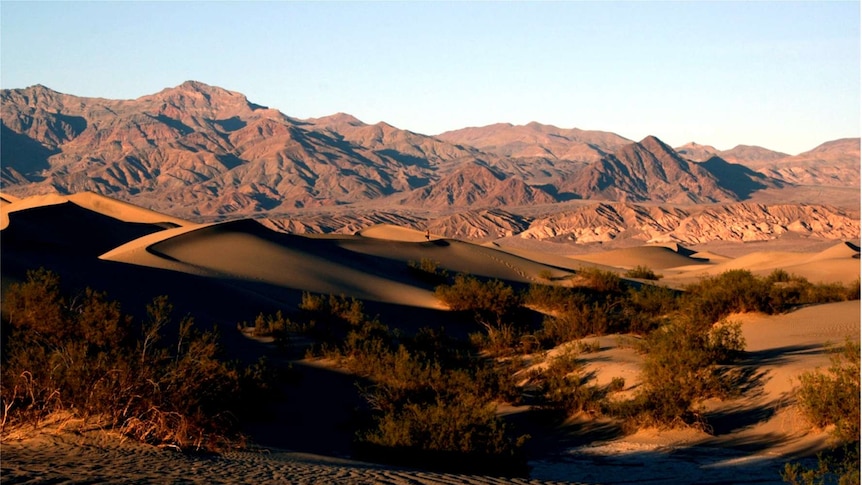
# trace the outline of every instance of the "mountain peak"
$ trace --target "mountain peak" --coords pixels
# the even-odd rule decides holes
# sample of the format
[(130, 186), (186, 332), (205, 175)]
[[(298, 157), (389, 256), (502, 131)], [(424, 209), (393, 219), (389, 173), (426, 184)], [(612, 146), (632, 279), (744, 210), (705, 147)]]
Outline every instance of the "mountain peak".
[(193, 80), (188, 80), (177, 86), (177, 88), (199, 90), (197, 91), (211, 90), (215, 87), (199, 81)]
[(334, 114), (317, 118), (311, 118), (307, 120), (310, 123), (327, 127), (336, 128), (344, 127), (348, 126), (353, 127), (362, 127), (368, 125), (351, 114), (340, 112)]
[(245, 95), (219, 87), (192, 80), (188, 80), (173, 88), (167, 88), (155, 94), (141, 97), (139, 101), (146, 101), (158, 103), (162, 106), (159, 111), (164, 110), (166, 105), (181, 110), (201, 111), (210, 116), (228, 117), (250, 111), (268, 108), (249, 102)]
[(646, 147), (657, 146), (665, 148), (670, 148), (664, 142), (657, 137), (653, 135), (648, 135), (638, 143)]

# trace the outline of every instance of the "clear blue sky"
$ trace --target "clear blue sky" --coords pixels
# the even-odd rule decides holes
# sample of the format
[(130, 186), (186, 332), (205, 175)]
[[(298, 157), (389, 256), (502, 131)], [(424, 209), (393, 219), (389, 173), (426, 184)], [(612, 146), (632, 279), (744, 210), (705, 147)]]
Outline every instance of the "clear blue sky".
[(831, 139), (860, 136), (860, 2), (453, 2), (271, 2), (249, 3), (219, 2), (4, 2), (0, 3), (0, 87), (7, 89), (42, 84), (63, 93), (119, 99), (137, 98), (192, 79), (243, 93), (253, 102), (275, 108), (291, 116), (306, 119), (345, 111), (370, 124), (381, 121), (424, 134), (501, 122), (523, 124), (534, 121), (570, 128), (609, 130), (636, 141), (652, 133), (675, 147), (691, 141), (727, 149), (742, 143), (797, 154)]

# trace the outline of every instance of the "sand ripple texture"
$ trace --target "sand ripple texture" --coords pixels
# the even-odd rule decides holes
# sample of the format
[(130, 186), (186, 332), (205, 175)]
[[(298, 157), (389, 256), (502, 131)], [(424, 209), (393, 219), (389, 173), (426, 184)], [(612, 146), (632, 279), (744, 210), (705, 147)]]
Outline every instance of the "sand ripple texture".
[(157, 483), (192, 484), (325, 484), (442, 485), (469, 484), (482, 485), (505, 484), (547, 484), (572, 482), (551, 482), (521, 479), (435, 473), (387, 467), (335, 458), (283, 451), (269, 451), (231, 452), (220, 455), (189, 455), (170, 450), (129, 443), (121, 443), (115, 438), (97, 439), (70, 434), (58, 434), (20, 441), (4, 442), (0, 448), (0, 476), (3, 484)]

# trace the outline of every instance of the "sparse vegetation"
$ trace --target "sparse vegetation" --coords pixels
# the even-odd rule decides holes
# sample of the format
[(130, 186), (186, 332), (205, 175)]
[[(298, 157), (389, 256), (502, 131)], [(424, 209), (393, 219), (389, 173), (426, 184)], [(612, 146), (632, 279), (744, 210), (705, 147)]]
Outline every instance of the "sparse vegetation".
[[(303, 298), (302, 309), (306, 318), (313, 318), (314, 322), (301, 326), (318, 338), (326, 338), (321, 353), (352, 372), (373, 382), (361, 392), (368, 404), (365, 423), (356, 433), (356, 448), (362, 458), (457, 471), (490, 473), (506, 475), (522, 475), (527, 469), (522, 447), (526, 437), (516, 437), (495, 414), (494, 399), (518, 399), (511, 370), (505, 363), (479, 357), (466, 343), (454, 340), (437, 330), (424, 329), (409, 338), (392, 331), (378, 321), (364, 315), (361, 303), (340, 298), (309, 295)], [(328, 338), (332, 334), (318, 332), (322, 321), (335, 333), (344, 333), (344, 338)]]
[(617, 273), (596, 268), (587, 267), (578, 271), (578, 277), (576, 281), (582, 286), (588, 287), (600, 292), (621, 292), (623, 288), (621, 279)]
[[(356, 448), (364, 458), (463, 471), (519, 475), (525, 472), (524, 440), (495, 414), (495, 401), (520, 402), (529, 388), (537, 406), (568, 416), (574, 413), (605, 414), (641, 426), (705, 426), (697, 405), (703, 398), (732, 396), (735, 388), (728, 366), (744, 348), (739, 325), (721, 320), (731, 313), (741, 311), (784, 311), (794, 305), (858, 297), (858, 286), (818, 285), (779, 271), (765, 278), (737, 270), (690, 285), (684, 293), (650, 285), (627, 287), (615, 273), (587, 269), (573, 287), (534, 285), (522, 294), (503, 282), (462, 275), (436, 288), (435, 294), (453, 309), (473, 318), (477, 330), (468, 341), (453, 339), (440, 329), (425, 329), (408, 336), (367, 315), (362, 302), (341, 296), (304, 294), (296, 314), (259, 314), (252, 324), (240, 323), (241, 331), (285, 345), (299, 332), (315, 341), (311, 353), (332, 358), (349, 371), (369, 380), (361, 392), (366, 401), (356, 433)], [(62, 296), (56, 276), (41, 270), (3, 294), (4, 342), (2, 388), (3, 425), (36, 422), (54, 410), (70, 410), (80, 417), (107, 419), (113, 427), (144, 441), (173, 444), (185, 448), (216, 448), (237, 439), (236, 425), (246, 406), (241, 396), (266, 392), (268, 372), (263, 364), (246, 368), (222, 361), (215, 332), (197, 332), (190, 317), (173, 324), (171, 304), (163, 297), (152, 301), (146, 321), (135, 323), (101, 293), (88, 290), (72, 300)], [(582, 339), (614, 332), (643, 335), (644, 364), (640, 387), (631, 399), (608, 399), (611, 394), (625, 389), (625, 380), (616, 377), (607, 386), (595, 386), (583, 372), (577, 355), (601, 350), (597, 338), (586, 344)], [(808, 402), (814, 416), (848, 416), (855, 430), (840, 422), (816, 421), (817, 426), (835, 425), (846, 437), (858, 432), (858, 355), (853, 369), (803, 377), (802, 402)], [(569, 347), (574, 350), (550, 361), (544, 370), (529, 374), (519, 388), (513, 376), (524, 367), (517, 355), (580, 340)], [(855, 372), (855, 419), (842, 406), (849, 396), (827, 399), (847, 387)], [(525, 319), (525, 307), (545, 313), (544, 321)], [(440, 276), (435, 263), (423, 262), (415, 269)], [(798, 479), (805, 470), (794, 468), (786, 472)]]
[(435, 295), (453, 310), (458, 311), (471, 311), (476, 313), (478, 319), (485, 321), (501, 321), (507, 316), (514, 313), (521, 303), (520, 297), (512, 287), (498, 280), (482, 281), (472, 276), (460, 274), (455, 279), (453, 285), (441, 285), (436, 288)]
[(554, 410), (560, 411), (566, 416), (581, 412), (598, 414), (608, 390), (589, 384), (587, 379), (582, 372), (582, 365), (578, 360), (578, 353), (574, 350), (569, 350), (549, 361), (547, 368), (538, 372), (534, 372), (528, 385), (535, 388), (538, 393), (542, 398), (542, 406)]
[(836, 350), (830, 367), (826, 372), (818, 370), (804, 373), (800, 378), (801, 384), (797, 396), (803, 413), (813, 426), (821, 428), (832, 426), (836, 444), (831, 450), (818, 456), (818, 464), (817, 468), (807, 469), (799, 463), (787, 463), (781, 475), (785, 482), (795, 485), (816, 485), (829, 483), (850, 484), (859, 484), (860, 477), (860, 345), (855, 342), (847, 341), (842, 348)]
[(698, 401), (711, 397), (727, 398), (734, 393), (733, 379), (722, 365), (728, 363), (745, 348), (738, 324), (726, 322), (716, 326), (703, 326), (693, 319), (681, 317), (649, 334), (643, 347), (646, 354), (643, 367), (641, 390), (633, 400), (617, 404), (611, 412), (639, 425), (672, 426), (679, 424), (692, 425), (702, 425), (702, 419), (695, 407)]
[(798, 393), (800, 406), (808, 420), (816, 427), (834, 426), (834, 434), (839, 442), (848, 443), (859, 439), (860, 429), (860, 344), (849, 341), (834, 353), (831, 367), (826, 371), (813, 371), (804, 373), (800, 378), (801, 384)]
[[(108, 300), (104, 293), (88, 289), (76, 298), (68, 299), (61, 294), (59, 278), (47, 270), (30, 271), (24, 283), (11, 285), (4, 294), (2, 303), (4, 343), (0, 396), (3, 426), (37, 424), (52, 412), (65, 411), (78, 418), (93, 419), (141, 441), (174, 445), (181, 448), (210, 449), (238, 443), (237, 421), (247, 409), (248, 399), (260, 396), (271, 382), (265, 363), (244, 367), (223, 361), (215, 331), (196, 331), (192, 317), (185, 317), (177, 324), (172, 321), (172, 307), (166, 296), (158, 297), (147, 307), (147, 319), (137, 325), (121, 311), (119, 303)], [(169, 329), (177, 333), (167, 338)]]
[(753, 312), (757, 311), (769, 314), (781, 313), (800, 305), (825, 303), (858, 299), (858, 284), (847, 286), (840, 284), (813, 284), (804, 278), (791, 275), (782, 270), (777, 270), (766, 277), (759, 277), (746, 270), (730, 270), (716, 277), (704, 278), (699, 282), (686, 287), (686, 312), (701, 316), (705, 321), (714, 322), (736, 312)]
[(639, 265), (627, 271), (625, 274), (626, 277), (631, 278), (650, 280), (657, 280), (661, 279), (664, 275), (656, 274), (650, 267)]
[(445, 269), (441, 268), (438, 262), (427, 258), (422, 258), (419, 262), (411, 261), (408, 263), (408, 267), (414, 275), (415, 275), (420, 279), (432, 285), (437, 285), (446, 283), (449, 279), (449, 274)]

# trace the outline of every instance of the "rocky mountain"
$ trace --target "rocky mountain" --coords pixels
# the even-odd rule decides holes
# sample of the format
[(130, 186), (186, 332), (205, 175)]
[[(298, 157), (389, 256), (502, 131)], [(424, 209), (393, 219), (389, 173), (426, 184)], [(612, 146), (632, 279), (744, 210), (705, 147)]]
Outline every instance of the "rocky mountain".
[(582, 243), (608, 242), (620, 239), (629, 239), (653, 243), (673, 242), (688, 244), (697, 244), (716, 240), (741, 242), (764, 241), (788, 235), (841, 240), (855, 240), (859, 238), (860, 222), (858, 213), (828, 206), (785, 204), (768, 205), (748, 203), (737, 203), (714, 206), (665, 207), (617, 203), (597, 203), (535, 219), (526, 230), (519, 234), (520, 238)]
[(690, 143), (678, 148), (677, 152), (691, 161), (702, 162), (718, 157), (728, 163), (742, 165), (757, 171), (767, 177), (792, 185), (860, 187), (860, 138), (847, 138), (827, 142), (809, 151), (794, 156), (760, 147), (754, 146), (739, 145), (730, 150), (720, 151), (713, 147)]
[[(686, 207), (696, 204), (730, 204), (753, 199), (759, 192), (788, 190), (799, 184), (859, 186), (859, 139), (837, 140), (795, 157), (756, 147), (739, 147), (722, 152), (707, 145), (690, 144), (675, 150), (652, 135), (636, 143), (609, 132), (563, 129), (534, 122), (523, 126), (500, 124), (427, 136), (381, 123), (369, 125), (345, 113), (314, 119), (298, 119), (251, 102), (242, 94), (192, 81), (132, 100), (85, 98), (59, 93), (42, 86), (0, 91), (0, 182), (4, 191), (16, 195), (92, 191), (175, 215), (200, 220), (246, 216), (271, 217), (270, 226), (293, 232), (349, 232), (381, 222), (435, 230), (444, 235), (482, 239), (522, 233), (542, 234), (530, 217), (552, 217), (562, 202), (584, 200), (606, 201), (594, 214), (581, 213), (578, 223), (609, 234), (620, 232), (600, 219), (614, 203), (671, 204)], [(680, 208), (650, 208), (650, 218), (661, 221), (679, 215)], [(547, 230), (557, 238), (567, 223)]]
[(436, 135), (440, 139), (456, 144), (475, 147), (483, 151), (505, 157), (520, 158), (549, 158), (555, 160), (568, 160), (590, 162), (595, 162), (614, 150), (632, 142), (614, 133), (598, 131), (590, 131), (575, 129), (561, 129), (554, 126), (533, 122), (526, 125), (514, 125), (507, 123), (496, 124), (483, 127), (474, 127), (451, 131)]
[(779, 178), (793, 184), (800, 185), (819, 185), (847, 187), (860, 187), (860, 138), (846, 138), (825, 143), (811, 150), (792, 157), (787, 157), (761, 163), (757, 165), (749, 164), (767, 176)]
[(565, 190), (575, 193), (584, 194), (592, 190), (606, 200), (635, 201), (656, 201), (676, 203), (706, 203), (732, 201), (737, 200), (733, 192), (722, 186), (717, 178), (703, 167), (685, 160), (672, 149), (655, 137), (651, 136), (639, 142), (626, 145), (589, 166), (582, 175), (564, 186)]
[(499, 209), (480, 209), (459, 211), (441, 215), (420, 215), (413, 213), (398, 213), (382, 211), (351, 212), (347, 214), (326, 213), (298, 214), (291, 217), (271, 217), (260, 222), (266, 226), (279, 231), (300, 234), (319, 234), (323, 233), (352, 234), (375, 225), (386, 224), (415, 229), (421, 231), (428, 230), (433, 234), (451, 238), (464, 239), (476, 241), (486, 241), (515, 236), (528, 228), (531, 219)]

